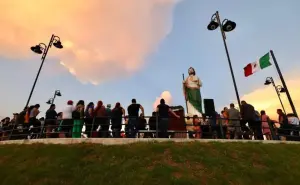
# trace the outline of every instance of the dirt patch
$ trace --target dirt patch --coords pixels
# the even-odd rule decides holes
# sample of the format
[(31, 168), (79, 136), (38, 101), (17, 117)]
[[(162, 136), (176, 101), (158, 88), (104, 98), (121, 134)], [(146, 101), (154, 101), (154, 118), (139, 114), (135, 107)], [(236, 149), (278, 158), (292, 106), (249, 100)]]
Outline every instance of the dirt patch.
[(206, 149), (206, 150), (210, 152), (210, 155), (214, 156), (218, 156), (220, 152), (221, 151), (217, 150), (215, 146), (211, 143), (202, 143), (202, 147)]
[(173, 167), (179, 167), (180, 165), (181, 164), (174, 161), (173, 160), (172, 158), (170, 149), (166, 149), (163, 154), (163, 159), (162, 161), (167, 164)]
[[(197, 171), (206, 169), (205, 168), (205, 167), (202, 163), (196, 162), (192, 163), (189, 161), (185, 161), (180, 163), (173, 160), (170, 149), (166, 149), (161, 157), (162, 160), (159, 162), (164, 163), (172, 167), (182, 168), (186, 168), (192, 170), (192, 171), (197, 170)], [(156, 162), (152, 163), (153, 164)]]
[(37, 157), (35, 160), (36, 165), (41, 165), (46, 163), (49, 162), (49, 158), (45, 157)]
[(6, 161), (10, 159), (8, 156), (1, 156), (0, 159), (0, 164), (2, 164), (6, 163)]
[(47, 184), (58, 183), (63, 185), (67, 185), (71, 184), (71, 182), (66, 180), (61, 180), (57, 182), (57, 180), (46, 178), (41, 178), (43, 179), (39, 179), (36, 181), (32, 182), (28, 182), (28, 184), (33, 185)]
[(266, 167), (263, 163), (263, 161), (259, 155), (255, 153), (253, 153), (252, 156), (252, 162), (253, 160), (252, 165), (253, 167), (259, 169), (265, 169)]
[(252, 164), (253, 167), (259, 169), (264, 169), (267, 167), (265, 165), (256, 161), (255, 160)]
[(154, 169), (154, 165), (152, 164), (146, 167), (146, 169), (150, 171), (152, 171)]
[(172, 173), (172, 176), (176, 178), (177, 179), (181, 178), (183, 175), (179, 172), (176, 172)]
[(193, 167), (197, 170), (205, 170), (205, 166), (201, 163), (195, 162), (197, 163), (193, 163)]
[(97, 155), (87, 155), (81, 160), (86, 161), (102, 161), (102, 160), (101, 156)]
[(229, 156), (233, 159), (237, 160), (238, 158), (238, 157), (237, 153), (233, 152), (232, 152), (228, 154), (230, 155)]

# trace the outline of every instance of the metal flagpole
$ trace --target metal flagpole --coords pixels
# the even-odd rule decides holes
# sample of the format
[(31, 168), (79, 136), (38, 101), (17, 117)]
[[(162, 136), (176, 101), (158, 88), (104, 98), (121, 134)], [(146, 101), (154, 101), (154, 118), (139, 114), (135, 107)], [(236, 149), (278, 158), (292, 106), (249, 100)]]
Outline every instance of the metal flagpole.
[(290, 105), (295, 116), (298, 117), (296, 110), (291, 97), (288, 89), (282, 74), (276, 59), (274, 54), (272, 50), (270, 50), (270, 53), (272, 57), (276, 68), (279, 76), (281, 80), (281, 82), (283, 86), (286, 91), (285, 92), (289, 101)]

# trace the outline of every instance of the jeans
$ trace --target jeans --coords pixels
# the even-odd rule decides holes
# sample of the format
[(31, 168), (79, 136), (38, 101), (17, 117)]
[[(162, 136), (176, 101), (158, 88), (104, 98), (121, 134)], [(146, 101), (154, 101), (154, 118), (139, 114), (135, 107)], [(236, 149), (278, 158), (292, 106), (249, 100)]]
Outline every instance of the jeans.
[(252, 120), (248, 122), (251, 129), (252, 129), (255, 139), (256, 140), (262, 140), (264, 139), (262, 131), (261, 121), (257, 121), (253, 120), (252, 122)]
[(113, 138), (121, 138), (121, 128), (113, 128), (112, 131)]
[(136, 136), (137, 131), (136, 129), (138, 121), (138, 117), (131, 117), (130, 119), (129, 117), (128, 124), (128, 138), (135, 138)]
[(158, 127), (159, 131), (159, 138), (168, 138), (168, 125), (169, 119), (167, 118), (160, 118)]

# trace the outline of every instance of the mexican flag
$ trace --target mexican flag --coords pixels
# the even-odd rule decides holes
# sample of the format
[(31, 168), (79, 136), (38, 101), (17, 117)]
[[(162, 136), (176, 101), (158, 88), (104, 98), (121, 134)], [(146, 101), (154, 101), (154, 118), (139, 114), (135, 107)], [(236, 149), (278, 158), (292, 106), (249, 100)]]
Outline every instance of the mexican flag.
[(257, 61), (253, 62), (254, 63), (250, 63), (245, 67), (244, 68), (244, 73), (245, 77), (247, 77), (262, 69), (263, 69), (272, 65), (273, 64), (269, 61), (271, 60), (270, 53), (268, 53), (266, 54)]

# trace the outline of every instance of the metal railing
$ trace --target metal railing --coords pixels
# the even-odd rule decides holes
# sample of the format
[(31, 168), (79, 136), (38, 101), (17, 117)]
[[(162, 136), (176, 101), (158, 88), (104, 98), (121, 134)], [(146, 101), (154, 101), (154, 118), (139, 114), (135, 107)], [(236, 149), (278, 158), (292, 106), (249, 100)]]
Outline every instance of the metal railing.
[(22, 123), (5, 126), (0, 130), (0, 140), (30, 139), (41, 138), (57, 138), (68, 137), (79, 138), (83, 137), (96, 138), (107, 138), (111, 137), (116, 138), (131, 138), (140, 137), (163, 138), (172, 138), (176, 137), (187, 138), (192, 138), (221, 139), (252, 139), (263, 140), (264, 136), (269, 139), (278, 140), (284, 137), (288, 140), (300, 140), (300, 127), (295, 125), (283, 125), (279, 128), (276, 128), (274, 122), (270, 122), (268, 127), (262, 127), (262, 121), (252, 121), (252, 123), (247, 123), (243, 120), (235, 119), (213, 118), (199, 118), (200, 122), (196, 126), (193, 121), (194, 118), (184, 117), (179, 119), (171, 117), (172, 118), (146, 117), (143, 118), (149, 118), (148, 123), (142, 120), (138, 117), (123, 117), (117, 119), (113, 117), (101, 117), (78, 119), (67, 119), (63, 120), (49, 119), (43, 121), (33, 120), (29, 123)]

